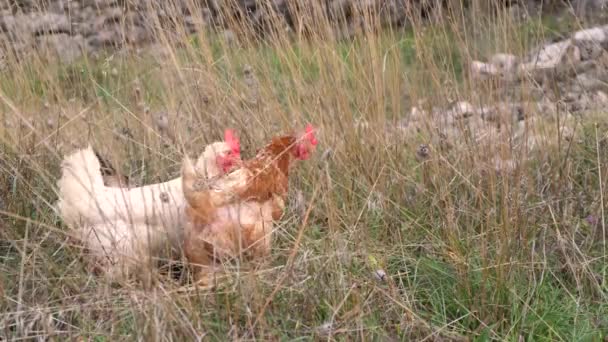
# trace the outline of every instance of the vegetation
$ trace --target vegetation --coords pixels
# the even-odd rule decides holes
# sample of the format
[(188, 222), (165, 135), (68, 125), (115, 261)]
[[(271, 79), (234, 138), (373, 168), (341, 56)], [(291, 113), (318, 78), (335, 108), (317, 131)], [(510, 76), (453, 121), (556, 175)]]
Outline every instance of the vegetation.
[[(83, 59), (72, 65), (63, 65), (34, 51), (26, 57), (9, 57), (0, 84), (2, 115), (0, 161), (0, 192), (3, 202), (0, 232), (0, 337), (18, 339), (82, 337), (98, 341), (141, 339), (146, 340), (240, 339), (277, 340), (328, 339), (347, 340), (564, 340), (601, 341), (608, 332), (605, 196), (607, 171), (606, 120), (601, 113), (582, 116), (575, 139), (565, 139), (558, 129), (561, 117), (533, 111), (544, 142), (520, 151), (510, 148), (510, 136), (502, 135), (488, 144), (478, 144), (467, 130), (445, 144), (436, 130), (405, 131), (398, 128), (413, 106), (425, 99), (426, 106), (447, 104), (458, 99), (480, 98), (504, 100), (493, 85), (472, 84), (467, 76), (467, 61), (503, 50), (521, 54), (559, 32), (559, 21), (537, 17), (518, 22), (505, 12), (483, 17), (468, 13), (424, 24), (412, 19), (412, 28), (362, 32), (350, 39), (338, 40), (323, 32), (300, 36), (278, 31), (270, 37), (233, 39), (210, 31), (170, 40), (159, 30), (159, 43), (142, 54), (132, 50)], [(238, 130), (245, 156), (250, 156), (272, 136), (307, 121), (319, 126), (320, 147), (312, 161), (299, 163), (292, 178), (290, 207), (275, 231), (272, 257), (253, 266), (236, 262), (226, 266), (230, 277), (212, 289), (198, 289), (159, 272), (152, 283), (110, 284), (89, 273), (84, 266), (82, 248), (68, 237), (67, 229), (52, 209), (62, 155), (90, 143), (138, 184), (165, 181), (178, 175), (183, 145), (191, 156), (200, 153), (206, 144), (221, 138), (224, 127)], [(510, 172), (496, 171), (491, 157), (497, 153), (515, 162)], [(159, 125), (157, 117), (168, 114), (169, 126)], [(428, 144), (429, 152), (421, 156), (419, 145)]]

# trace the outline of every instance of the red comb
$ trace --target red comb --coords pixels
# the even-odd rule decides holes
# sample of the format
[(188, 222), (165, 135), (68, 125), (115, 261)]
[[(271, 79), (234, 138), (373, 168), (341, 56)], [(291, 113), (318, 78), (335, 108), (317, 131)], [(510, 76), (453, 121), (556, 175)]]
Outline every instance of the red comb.
[(240, 144), (239, 139), (235, 136), (234, 131), (230, 129), (226, 129), (225, 131), (224, 138), (225, 142), (229, 145), (234, 153), (239, 154), (240, 154)]
[(310, 124), (308, 124), (305, 129), (305, 134), (310, 143), (314, 146), (318, 144), (318, 142), (315, 136), (314, 131), (314, 127)]

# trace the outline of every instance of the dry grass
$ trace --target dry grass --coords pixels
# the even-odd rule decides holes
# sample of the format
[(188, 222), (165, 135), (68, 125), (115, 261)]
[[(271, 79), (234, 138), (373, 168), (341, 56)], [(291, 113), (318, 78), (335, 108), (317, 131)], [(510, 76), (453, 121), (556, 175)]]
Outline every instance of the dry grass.
[[(34, 52), (23, 58), (10, 60), (0, 83), (2, 118), (0, 159), (3, 224), (0, 230), (0, 289), (4, 299), (0, 304), (0, 337), (14, 339), (86, 337), (97, 341), (126, 340), (258, 339), (427, 340), (601, 340), (608, 330), (605, 218), (606, 160), (606, 120), (599, 115), (581, 118), (577, 138), (566, 141), (557, 133), (558, 117), (532, 112), (538, 119), (525, 130), (539, 139), (536, 145), (514, 148), (509, 134), (503, 133), (479, 143), (471, 137), (485, 126), (448, 136), (449, 149), (428, 117), (420, 132), (396, 129), (411, 107), (420, 100), (439, 105), (458, 99), (502, 99), (493, 86), (473, 86), (465, 74), (466, 61), (500, 50), (522, 53), (554, 32), (537, 17), (518, 24), (503, 12), (492, 18), (464, 12), (432, 24), (415, 23), (413, 29), (360, 32), (354, 39), (338, 41), (322, 29), (305, 37), (277, 30), (273, 37), (229, 40), (206, 30), (195, 36), (158, 30), (159, 43), (154, 53), (115, 53), (65, 66)], [(311, 161), (300, 163), (291, 178), (292, 197), (285, 217), (277, 226), (272, 257), (254, 268), (234, 262), (228, 281), (213, 291), (196, 290), (159, 274), (152, 284), (108, 284), (86, 272), (80, 257), (83, 251), (67, 239), (65, 228), (52, 210), (62, 154), (90, 142), (139, 184), (168, 180), (178, 174), (182, 142), (192, 156), (206, 144), (220, 138), (224, 127), (237, 128), (246, 157), (273, 135), (309, 121), (321, 128), (319, 152)], [(513, 162), (511, 172), (496, 172), (494, 155)], [(416, 157), (419, 144), (429, 144), (429, 154)], [(158, 121), (166, 111), (168, 125)]]

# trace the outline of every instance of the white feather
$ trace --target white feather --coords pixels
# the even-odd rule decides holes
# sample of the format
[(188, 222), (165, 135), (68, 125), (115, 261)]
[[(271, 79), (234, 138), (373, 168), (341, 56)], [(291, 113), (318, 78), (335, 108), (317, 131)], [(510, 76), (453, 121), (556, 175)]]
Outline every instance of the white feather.
[[(97, 263), (101, 262), (105, 272), (113, 277), (130, 272), (148, 256), (157, 256), (163, 247), (168, 245), (180, 249), (183, 231), (185, 200), (183, 194), (181, 177), (166, 182), (129, 189), (125, 188), (108, 187), (104, 185), (99, 162), (92, 148), (88, 146), (65, 157), (62, 164), (62, 174), (57, 184), (59, 197), (56, 206), (60, 216), (84, 243)], [(208, 177), (218, 175), (220, 171), (215, 162), (216, 153), (229, 150), (229, 146), (221, 141), (208, 146), (197, 162), (196, 168)]]

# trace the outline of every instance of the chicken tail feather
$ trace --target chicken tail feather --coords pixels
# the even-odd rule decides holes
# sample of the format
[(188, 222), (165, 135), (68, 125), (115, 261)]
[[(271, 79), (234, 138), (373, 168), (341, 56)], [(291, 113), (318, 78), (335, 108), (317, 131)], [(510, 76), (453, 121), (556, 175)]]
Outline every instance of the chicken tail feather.
[(62, 163), (62, 174), (57, 184), (58, 190), (58, 201), (56, 206), (60, 215), (68, 224), (77, 222), (81, 216), (89, 210), (89, 199), (93, 198), (95, 193), (100, 191), (104, 188), (104, 183), (100, 168), (100, 163), (90, 145), (87, 148), (79, 150), (65, 157)]

